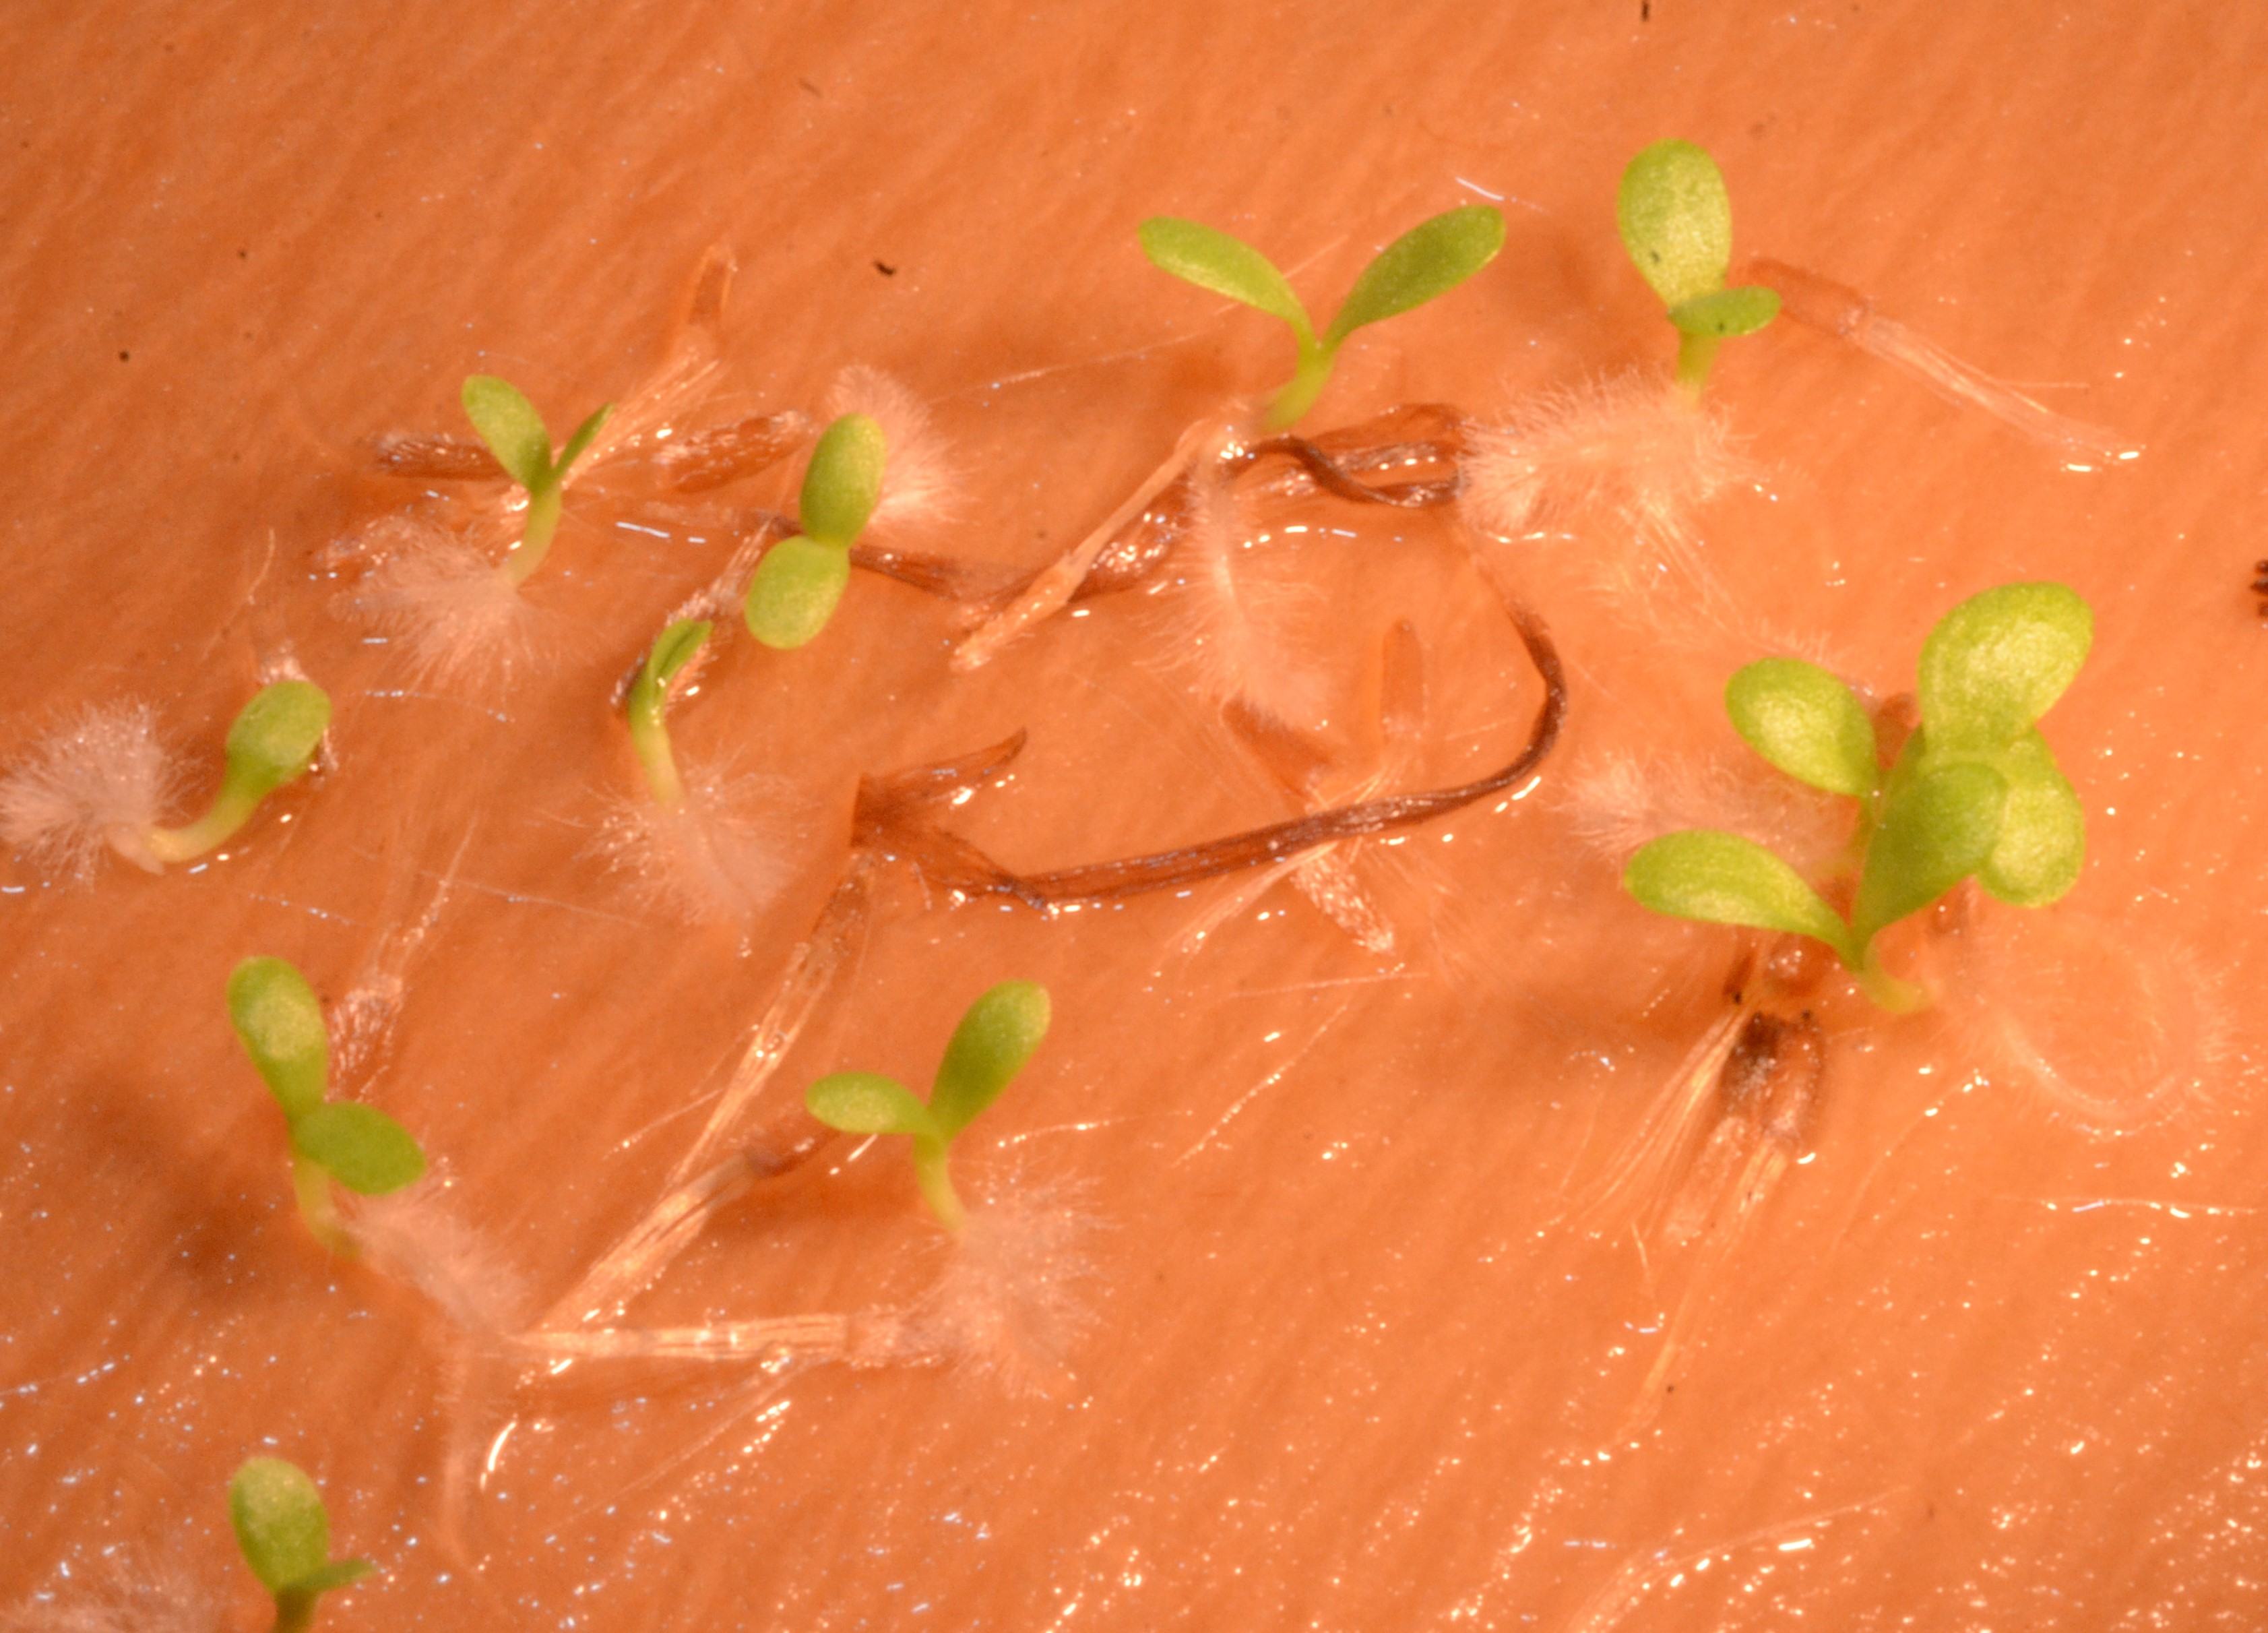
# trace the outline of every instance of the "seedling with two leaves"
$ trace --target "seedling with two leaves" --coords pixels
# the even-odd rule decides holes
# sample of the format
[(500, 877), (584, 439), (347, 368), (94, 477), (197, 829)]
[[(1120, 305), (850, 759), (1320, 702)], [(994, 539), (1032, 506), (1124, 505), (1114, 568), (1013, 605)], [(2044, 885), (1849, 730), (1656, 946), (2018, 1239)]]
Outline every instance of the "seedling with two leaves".
[(951, 1144), (974, 1119), (991, 1104), (1021, 1069), (1046, 1034), (1051, 1012), (1046, 989), (1027, 981), (1007, 981), (992, 987), (970, 1004), (948, 1043), (926, 1105), (896, 1080), (876, 1073), (836, 1073), (815, 1082), (806, 1092), (806, 1107), (820, 1121), (844, 1133), (910, 1136), (917, 1181), (924, 1198), (946, 1230), (959, 1235), (968, 1218), (953, 1186), (948, 1167)]
[(1506, 232), (1502, 214), (1490, 205), (1457, 208), (1428, 219), (1389, 244), (1364, 269), (1328, 328), (1318, 334), (1306, 308), (1278, 269), (1258, 250), (1227, 233), (1190, 220), (1168, 217), (1152, 218), (1139, 227), (1140, 246), (1152, 262), (1174, 277), (1278, 317), (1290, 328), (1297, 347), (1296, 373), (1274, 395), (1265, 418), (1270, 431), (1285, 430), (1307, 414), (1328, 383), (1342, 345), (1356, 330), (1427, 303), (1472, 277), (1498, 255)]
[(274, 1633), (302, 1633), (313, 1626), (320, 1596), (349, 1585), (378, 1570), (368, 1559), (331, 1559), (328, 1515), (314, 1482), (295, 1465), (280, 1459), (262, 1457), (247, 1459), (236, 1472), (228, 1487), (231, 1521), (243, 1560), (275, 1600)]
[(772, 545), (758, 565), (744, 601), (744, 617), (750, 632), (763, 645), (780, 650), (797, 649), (816, 638), (834, 615), (850, 573), (850, 552), (880, 502), (887, 450), (881, 425), (868, 415), (850, 412), (836, 418), (821, 432), (806, 467), (799, 500), (799, 532)]
[(523, 393), (499, 377), (476, 375), (467, 378), (460, 397), (468, 418), (508, 477), (527, 493), (527, 508), (521, 537), (500, 568), (512, 586), (519, 587), (542, 565), (557, 530), (568, 474), (600, 432), (613, 410), (612, 403), (602, 405), (578, 425), (556, 454), (542, 417)]
[(1763, 285), (1726, 286), (1731, 257), (1731, 216), (1727, 189), (1718, 166), (1706, 151), (1690, 142), (1668, 139), (1644, 149), (1626, 166), (1617, 193), (1617, 220), (1623, 241), (1637, 270), (1665, 303), (1668, 317), (1681, 335), (1675, 381), (1689, 396), (1698, 399), (1722, 340), (1754, 332), (1769, 323), (1779, 310), (1779, 295)]
[(1857, 883), (1849, 918), (1838, 913), (1787, 863), (1762, 846), (1731, 833), (1700, 829), (1668, 835), (1640, 847), (1627, 865), (1623, 883), (1643, 905), (1675, 916), (1793, 933), (1823, 942), (1886, 1009), (1918, 1008), (1926, 996), (1882, 970), (1874, 940), (1883, 928), (1923, 909), (1971, 875), (1994, 898), (2023, 908), (2049, 905), (2072, 889), (2084, 863), (2085, 822), (2080, 802), (2036, 725), (2079, 674), (2092, 640), (2092, 613), (2080, 595), (2058, 583), (1999, 586), (1960, 603), (1940, 620), (1922, 647), (1916, 697), (1920, 720), (1885, 777), (1871, 720), (1848, 686), (1819, 667), (1790, 658), (1766, 659), (1740, 669), (1727, 686), (1727, 709), (1742, 736), (1772, 765), (1813, 787), (1858, 800)]
[(261, 957), (246, 959), (234, 969), (226, 986), (230, 1017), (247, 1053), (285, 1116), (291, 1149), (293, 1183), (300, 1210), (311, 1231), (330, 1250), (351, 1258), (357, 1250), (338, 1214), (330, 1186), (335, 1183), (362, 1195), (382, 1195), (411, 1185), (424, 1173), (425, 1158), (416, 1142), (398, 1122), (372, 1106), (328, 1099), (328, 1038), (320, 1002), (302, 974), (284, 958)]

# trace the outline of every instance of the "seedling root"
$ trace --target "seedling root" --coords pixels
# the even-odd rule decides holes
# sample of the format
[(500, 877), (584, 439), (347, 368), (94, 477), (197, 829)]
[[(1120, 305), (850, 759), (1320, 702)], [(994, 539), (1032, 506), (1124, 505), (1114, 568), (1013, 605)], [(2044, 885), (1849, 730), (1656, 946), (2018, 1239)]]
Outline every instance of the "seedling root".
[(2053, 411), (2023, 392), (1983, 373), (1903, 324), (1876, 314), (1864, 295), (1835, 281), (1775, 260), (1757, 258), (1745, 267), (1746, 275), (1780, 292), (1786, 314), (1796, 321), (1846, 342), (1894, 366), (1955, 406), (1979, 409), (2055, 454), (2068, 470), (2088, 471), (2110, 469), (2139, 460), (2143, 448), (2115, 432)]

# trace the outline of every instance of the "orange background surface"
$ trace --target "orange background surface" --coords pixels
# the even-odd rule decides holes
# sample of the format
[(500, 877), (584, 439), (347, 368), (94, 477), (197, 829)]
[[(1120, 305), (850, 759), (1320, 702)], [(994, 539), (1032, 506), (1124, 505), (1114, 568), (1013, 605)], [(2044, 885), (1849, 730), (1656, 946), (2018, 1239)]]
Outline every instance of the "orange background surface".
[[(153, 703), (202, 766), (261, 665), (288, 649), (339, 702), (336, 765), (225, 861), (150, 879), (108, 864), (90, 890), (19, 868), (0, 898), (0, 1605), (141, 1572), (202, 1584), (253, 1627), (257, 1595), (226, 1533), (229, 1472), (257, 1450), (306, 1467), (324, 1485), (341, 1549), (386, 1574), (332, 1601), (325, 1625), (364, 1628), (2248, 1628), (2268, 1617), (2268, 1349), (2257, 999), (2268, 969), (2258, 750), (2267, 633), (2245, 591), (2268, 460), (2261, 452), (2268, 24), (2256, 11), (2154, 2), (1951, 7), (1918, 1), (1518, 5), (17, 4), (0, 13), (0, 331), (8, 336), (0, 755), (75, 706)], [(448, 1205), (548, 1304), (650, 1201), (840, 864), (860, 772), (997, 741), (1020, 726), (1033, 746), (998, 789), (954, 818), (993, 854), (1045, 868), (1271, 821), (1291, 809), (1192, 687), (1171, 595), (1062, 620), (961, 678), (947, 672), (953, 624), (934, 602), (862, 578), (823, 643), (786, 659), (738, 642), (679, 716), (687, 751), (779, 779), (790, 884), (744, 949), (628, 896), (586, 853), (604, 793), (636, 769), (607, 706), (667, 608), (724, 566), (730, 508), (594, 484), (533, 584), (552, 645), (546, 663), (504, 687), (426, 687), (342, 615), (328, 545), (407, 501), (372, 473), (371, 436), (453, 429), (468, 373), (521, 385), (556, 425), (636, 381), (704, 250), (740, 263), (711, 413), (815, 408), (852, 362), (880, 366), (929, 401), (964, 474), (957, 519), (917, 542), (1035, 565), (1083, 532), (1154, 464), (1183, 425), (1278, 376), (1281, 336), (1143, 263), (1139, 219), (1171, 212), (1253, 239), (1321, 303), (1420, 216), (1501, 196), (1511, 229), (1500, 258), (1470, 286), (1351, 348), (1317, 423), (1440, 399), (1482, 417), (1632, 366), (1660, 366), (1670, 345), (1612, 233), (1616, 177), (1635, 149), (1666, 134), (1709, 145), (1732, 185), (1742, 250), (1779, 255), (1866, 290), (1878, 311), (2147, 450), (2092, 475), (1796, 325), (1727, 348), (1715, 398), (1763, 475), (1705, 516), (1706, 564), (1734, 613), (1610, 569), (1630, 543), (1593, 519), (1521, 549), (1521, 592), (1551, 620), (1574, 676), (1571, 727), (1531, 795), (1474, 809), (1359, 865), (1402, 935), (1397, 957), (1368, 954), (1279, 887), (1231, 915), (1195, 952), (1189, 927), (1233, 886), (1053, 919), (895, 889), (856, 972), (836, 985), (774, 1094), (850, 1065), (919, 1079), (969, 996), (1026, 975), (1054, 991), (1057, 1030), (1027, 1078), (977, 1127), (967, 1183), (978, 1194), (1056, 1194), (1093, 1227), (1072, 1383), (1054, 1396), (965, 1370), (580, 1365), (557, 1378), (462, 1364), (451, 1330), (407, 1290), (327, 1259), (298, 1228), (274, 1111), (239, 1056), (220, 986), (238, 958), (285, 956), (334, 997), (454, 866), (458, 885), (409, 972), (395, 1052), (371, 1097), (416, 1130), (445, 1169)], [(1615, 866), (1578, 834), (1585, 792), (1617, 755), (1740, 765), (1717, 701), (1723, 676), (1793, 638), (1887, 694), (1955, 600), (2019, 577), (2058, 577), (2097, 613), (2095, 654), (2048, 731), (2092, 815), (2090, 866), (2053, 912), (2018, 924), (2000, 907), (1942, 940), (1948, 998), (1899, 1020), (1840, 998), (1808, 1154), (1714, 1260), (1584, 1224), (1577, 1206), (1719, 1009), (1736, 936), (1646, 915), (1616, 890)], [(1293, 611), (1351, 778), (1366, 773), (1365, 678), (1396, 617), (1428, 653), (1430, 746), (1411, 774), (1425, 787), (1500, 763), (1535, 707), (1535, 687), (1449, 524), (1294, 507)], [(850, 1153), (728, 1214), (632, 1312), (664, 1325), (903, 1303), (938, 1273), (902, 1164)], [(1691, 1311), (1675, 1392), (1629, 1430), (1666, 1320)]]

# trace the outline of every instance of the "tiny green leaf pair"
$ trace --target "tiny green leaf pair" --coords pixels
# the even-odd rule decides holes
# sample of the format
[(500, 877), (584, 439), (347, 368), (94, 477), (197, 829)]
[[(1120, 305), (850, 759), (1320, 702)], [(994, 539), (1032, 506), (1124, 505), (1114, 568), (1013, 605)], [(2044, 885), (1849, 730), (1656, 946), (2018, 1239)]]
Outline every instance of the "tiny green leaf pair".
[(1831, 673), (1795, 659), (1766, 659), (1742, 669), (1727, 685), (1727, 710), (1741, 735), (1770, 764), (1808, 785), (1859, 800), (1859, 875), (1850, 920), (1840, 917), (1786, 862), (1756, 843), (1725, 831), (1690, 831), (1653, 840), (1630, 860), (1623, 883), (1644, 905), (1675, 916), (1801, 934), (1826, 943), (1888, 1008), (1911, 1007), (1920, 997), (1884, 975), (1874, 956), (1874, 936), (1973, 875), (1995, 898), (2024, 908), (2052, 904), (2074, 885), (2085, 861), (2084, 811), (2036, 724), (2078, 676), (2092, 641), (2092, 614), (2082, 598), (2058, 583), (1999, 586), (1960, 603), (1940, 620), (1922, 648), (1916, 698), (1921, 720), (1885, 778), (1871, 722), (1858, 698)]
[(576, 428), (555, 458), (548, 428), (530, 400), (509, 382), (494, 376), (476, 375), (467, 378), (460, 396), (465, 414), (506, 474), (528, 493), (528, 508), (521, 538), (502, 567), (513, 585), (522, 584), (543, 563), (556, 532), (568, 472), (600, 432), (614, 410), (611, 403), (600, 406)]
[(328, 1100), (328, 1038), (320, 1002), (302, 974), (284, 958), (260, 957), (245, 960), (232, 972), (227, 985), (227, 1003), (232, 1024), (247, 1053), (285, 1116), (292, 1151), (294, 1190), (309, 1229), (332, 1251), (351, 1257), (353, 1245), (339, 1219), (329, 1188), (333, 1181), (359, 1194), (378, 1195), (401, 1189), (423, 1177), (426, 1159), (414, 1138), (394, 1119), (370, 1105)]
[(247, 1460), (229, 1482), (229, 1504), (232, 1523), (244, 1562), (276, 1601), (275, 1633), (301, 1633), (313, 1626), (320, 1597), (373, 1573), (377, 1568), (365, 1559), (331, 1560), (328, 1516), (318, 1489), (308, 1474), (284, 1459), (261, 1457)]
[(666, 712), (674, 683), (701, 653), (714, 627), (709, 620), (681, 619), (668, 625), (654, 643), (628, 694), (625, 706), (633, 746), (656, 802), (673, 810), (684, 804), (684, 789), (666, 728)]
[(1046, 1035), (1051, 1014), (1046, 989), (1027, 981), (1007, 981), (993, 986), (969, 1006), (948, 1043), (926, 1105), (895, 1079), (877, 1074), (852, 1072), (831, 1075), (813, 1084), (806, 1094), (807, 1110), (826, 1125), (847, 1133), (911, 1136), (917, 1185), (929, 1207), (948, 1231), (959, 1233), (967, 1218), (947, 1170), (950, 1145), (973, 1119), (992, 1104), (1023, 1067)]
[(306, 773), (331, 720), (328, 696), (320, 688), (305, 681), (283, 681), (261, 688), (237, 715), (226, 736), (223, 781), (205, 816), (180, 827), (152, 827), (136, 835), (120, 835), (114, 844), (132, 860), (155, 872), (165, 864), (194, 860), (219, 846), (239, 831), (269, 794)]
[(814, 639), (830, 620), (848, 582), (850, 552), (880, 500), (887, 454), (881, 425), (867, 415), (850, 413), (835, 419), (820, 437), (807, 466), (798, 504), (800, 532), (771, 546), (757, 567), (743, 605), (748, 631), (762, 644), (778, 650), (795, 650)]
[(1329, 381), (1340, 347), (1355, 330), (1427, 303), (1469, 278), (1497, 255), (1506, 233), (1503, 218), (1493, 207), (1476, 205), (1455, 209), (1426, 220), (1388, 246), (1365, 268), (1327, 329), (1318, 335), (1306, 309), (1282, 273), (1258, 250), (1229, 234), (1190, 220), (1167, 217), (1151, 218), (1139, 227), (1140, 246), (1152, 262), (1174, 277), (1278, 317), (1290, 327), (1298, 348), (1297, 371), (1274, 397), (1266, 419), (1270, 430), (1287, 428), (1307, 412)]
[(1704, 149), (1689, 142), (1670, 139), (1649, 146), (1631, 160), (1618, 189), (1617, 217), (1622, 240), (1638, 271), (1663, 301), (1681, 336), (1676, 381), (1690, 396), (1699, 396), (1721, 340), (1753, 332), (1769, 323), (1780, 309), (1778, 293), (1760, 285), (1726, 287), (1731, 256), (1731, 216), (1727, 189), (1716, 163)]

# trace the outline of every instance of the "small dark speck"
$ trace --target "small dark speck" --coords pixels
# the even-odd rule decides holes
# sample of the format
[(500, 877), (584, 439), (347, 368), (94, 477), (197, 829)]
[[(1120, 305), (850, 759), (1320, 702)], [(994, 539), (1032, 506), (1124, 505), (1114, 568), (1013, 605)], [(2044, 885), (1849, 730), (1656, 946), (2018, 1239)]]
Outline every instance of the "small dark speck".
[(877, 271), (886, 277), (895, 277), (897, 270), (896, 267), (877, 259), (872, 262)]
[(806, 78), (799, 78), (798, 84), (802, 89), (815, 98), (821, 98), (822, 94), (819, 88)]
[(1640, 13), (1640, 20), (1642, 24), (1650, 22), (1652, 14), (1652, 0), (1641, 0)]
[(122, 349), (117, 354), (118, 360), (123, 363), (130, 360), (130, 351)]
[(240, 260), (248, 259), (248, 249), (240, 248), (237, 253)]

